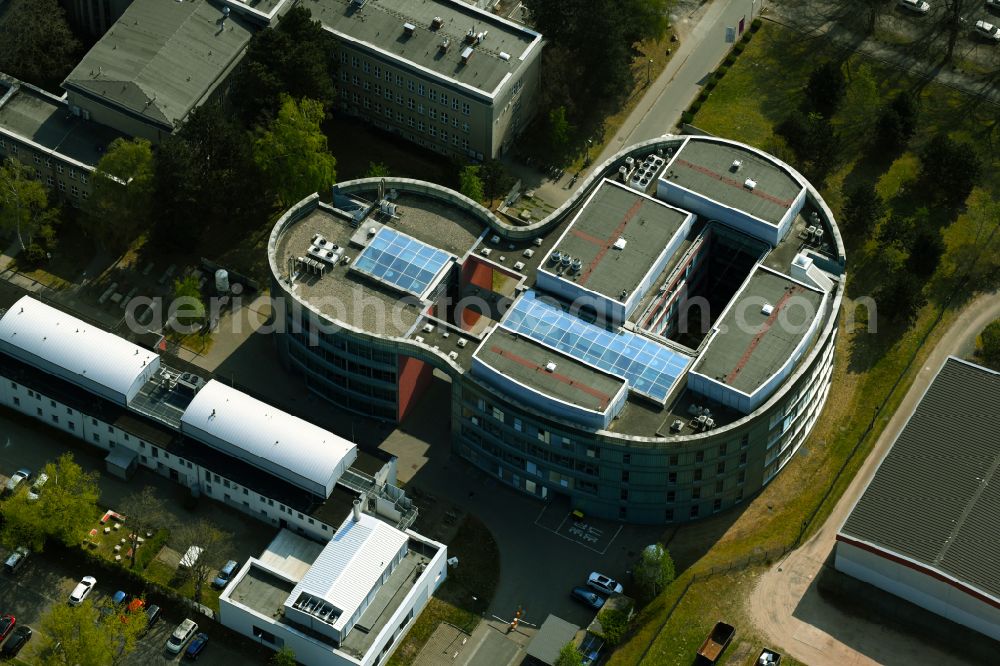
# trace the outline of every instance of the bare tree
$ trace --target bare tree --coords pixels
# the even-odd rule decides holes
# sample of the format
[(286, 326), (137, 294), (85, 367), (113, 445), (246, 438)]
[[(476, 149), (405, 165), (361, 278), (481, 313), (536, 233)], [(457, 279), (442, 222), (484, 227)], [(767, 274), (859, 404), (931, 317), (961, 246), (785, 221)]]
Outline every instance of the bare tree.
[(945, 25), (948, 32), (948, 37), (946, 53), (946, 61), (951, 62), (961, 28), (965, 22), (962, 16), (963, 0), (944, 0), (945, 9), (944, 18)]
[(159, 498), (151, 487), (147, 486), (140, 491), (130, 495), (123, 500), (123, 509), (126, 514), (126, 526), (128, 530), (128, 543), (130, 547), (130, 568), (135, 567), (137, 549), (141, 543), (140, 539), (145, 539), (147, 534), (152, 533), (161, 528), (169, 528), (173, 521), (163, 501)]
[(184, 525), (175, 531), (176, 539), (171, 539), (179, 544), (183, 553), (191, 546), (196, 546), (201, 549), (197, 559), (187, 567), (187, 572), (191, 577), (194, 583), (194, 600), (200, 603), (203, 586), (225, 561), (224, 547), (230, 540), (232, 535), (221, 530), (212, 524), (203, 519), (198, 520)]

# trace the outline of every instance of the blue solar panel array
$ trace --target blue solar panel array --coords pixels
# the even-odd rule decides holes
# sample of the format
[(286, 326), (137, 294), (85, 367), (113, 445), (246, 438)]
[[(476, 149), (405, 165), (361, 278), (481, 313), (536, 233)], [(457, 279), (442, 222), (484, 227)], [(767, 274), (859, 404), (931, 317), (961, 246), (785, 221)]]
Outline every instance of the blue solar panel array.
[(422, 296), (451, 257), (447, 252), (433, 247), (388, 227), (382, 227), (354, 262), (355, 269), (416, 296)]
[(684, 371), (691, 359), (656, 342), (629, 332), (613, 332), (573, 316), (556, 306), (539, 299), (534, 291), (527, 291), (513, 306), (503, 325), (512, 331), (627, 381), (631, 389), (663, 402), (676, 380)]

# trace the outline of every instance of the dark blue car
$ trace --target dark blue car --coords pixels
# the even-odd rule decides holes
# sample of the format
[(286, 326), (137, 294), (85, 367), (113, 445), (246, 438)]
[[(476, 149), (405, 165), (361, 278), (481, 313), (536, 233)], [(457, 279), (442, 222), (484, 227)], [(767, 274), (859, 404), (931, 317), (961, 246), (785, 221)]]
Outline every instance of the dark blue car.
[(571, 594), (573, 598), (587, 605), (598, 611), (605, 603), (605, 598), (587, 587), (577, 586), (572, 589)]
[(207, 645), (209, 638), (207, 634), (203, 633), (198, 633), (193, 639), (188, 646), (184, 654), (185, 658), (193, 660), (197, 659), (204, 650)]

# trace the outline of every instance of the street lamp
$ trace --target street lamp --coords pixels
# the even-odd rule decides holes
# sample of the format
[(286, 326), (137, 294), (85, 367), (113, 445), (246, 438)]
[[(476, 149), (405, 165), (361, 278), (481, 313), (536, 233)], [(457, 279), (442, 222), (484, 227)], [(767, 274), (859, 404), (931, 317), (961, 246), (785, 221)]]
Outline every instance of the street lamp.
[(650, 85), (651, 81), (651, 74), (650, 76), (651, 68), (652, 63), (653, 65), (653, 61), (652, 59), (648, 59), (647, 64), (647, 86)]

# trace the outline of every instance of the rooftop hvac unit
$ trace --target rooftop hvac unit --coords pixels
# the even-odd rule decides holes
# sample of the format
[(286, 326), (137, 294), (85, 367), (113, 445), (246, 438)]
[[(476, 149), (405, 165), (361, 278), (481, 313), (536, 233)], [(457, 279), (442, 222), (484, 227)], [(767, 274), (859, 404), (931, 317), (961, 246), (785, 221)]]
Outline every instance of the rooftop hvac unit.
[(533, 249), (529, 248), (530, 249), (525, 249), (523, 253), (522, 253), (524, 257), (529, 258), (533, 257), (534, 251)]
[(625, 166), (621, 166), (619, 169), (619, 173), (620, 177), (623, 182), (627, 180), (628, 168)]
[(444, 22), (442, 17), (436, 15), (432, 20), (431, 25), (431, 29), (436, 30), (442, 27)]
[(562, 252), (558, 250), (554, 250), (551, 254), (549, 260), (554, 263), (559, 263), (562, 259)]
[(627, 244), (627, 240), (621, 237), (613, 243), (613, 248), (617, 250), (624, 250)]
[(461, 59), (463, 63), (467, 63), (471, 57), (473, 53), (473, 48), (470, 46), (464, 49), (461, 54)]
[(510, 60), (510, 54), (502, 51), (498, 53), (501, 60), (508, 61)]
[(634, 165), (635, 161), (633, 157), (627, 157), (625, 160), (625, 164), (630, 168)]
[(433, 325), (429, 323), (426, 323), (422, 328), (423, 332), (427, 333), (431, 333), (434, 329)]
[(731, 165), (731, 171), (737, 171), (741, 168), (742, 164), (742, 161), (738, 159), (734, 159)]
[(806, 229), (806, 235), (810, 237), (814, 235), (816, 230), (815, 226), (809, 225)]
[(449, 51), (450, 43), (450, 38), (446, 38), (441, 42), (439, 44), (439, 50), (443, 52)]
[(407, 22), (403, 24), (403, 30), (405, 35), (410, 36), (414, 34), (416, 26), (411, 23)]
[(448, 338), (451, 336), (450, 335), (449, 331), (445, 330), (443, 330), (441, 334), (442, 337), (444, 338)]
[(486, 257), (490, 256), (492, 252), (492, 248), (483, 248), (479, 251), (481, 255)]
[(670, 427), (670, 431), (674, 433), (680, 432), (683, 427), (683, 422), (678, 419), (673, 421)]
[(467, 43), (474, 43), (476, 39), (476, 33), (474, 27), (469, 29), (466, 33), (463, 40)]
[(467, 346), (468, 342), (468, 340), (464, 338), (460, 338), (456, 343), (458, 347), (463, 348)]
[(450, 351), (448, 354), (448, 358), (452, 360), (457, 360), (458, 356), (458, 353), (454, 351)]
[(564, 269), (569, 267), (571, 265), (573, 258), (568, 254), (564, 252), (560, 261), (560, 264)]
[(373, 226), (367, 228), (367, 235), (369, 238), (373, 236), (377, 233), (377, 229)]
[(536, 237), (533, 241), (533, 245), (537, 247), (540, 247), (543, 243), (543, 239), (540, 237)]
[(761, 309), (761, 314), (766, 315), (764, 316), (769, 316), (773, 313), (774, 309), (773, 305), (769, 303), (765, 303)]
[(519, 271), (523, 270), (525, 266), (524, 262), (522, 262), (518, 261), (517, 263), (516, 261), (513, 267), (514, 269)]
[(582, 270), (582, 260), (578, 258), (574, 258), (572, 262), (571, 268), (574, 273), (580, 273)]
[(557, 367), (556, 363), (552, 361), (548, 361), (544, 366), (546, 371), (551, 373), (555, 371)]
[(424, 343), (424, 338), (421, 336), (415, 336), (414, 340), (419, 343)]
[(757, 182), (750, 178), (747, 178), (744, 183), (744, 187), (752, 191), (756, 187), (757, 183)]
[(499, 244), (501, 239), (500, 239), (499, 235), (492, 235), (490, 239), (491, 244), (495, 244), (493, 245)]

